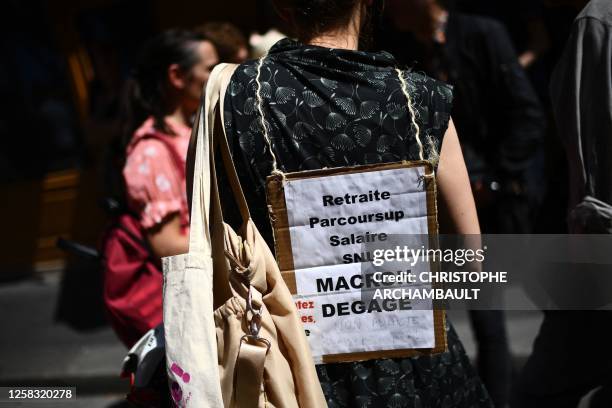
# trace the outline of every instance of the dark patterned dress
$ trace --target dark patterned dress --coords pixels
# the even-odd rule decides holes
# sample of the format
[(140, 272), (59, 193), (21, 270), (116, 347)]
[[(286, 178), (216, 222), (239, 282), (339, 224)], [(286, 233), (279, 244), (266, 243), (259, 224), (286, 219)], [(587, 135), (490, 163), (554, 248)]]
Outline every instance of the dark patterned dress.
[[(419, 150), (406, 97), (402, 90), (396, 62), (390, 54), (333, 49), (305, 45), (286, 39), (273, 46), (260, 68), (258, 85), (258, 61), (249, 61), (238, 67), (230, 82), (225, 98), (225, 127), (232, 146), (235, 164), (254, 220), (270, 247), (274, 247), (266, 207), (265, 180), (272, 170), (272, 161), (264, 139), (258, 105), (257, 88), (261, 94), (263, 115), (280, 169), (284, 172), (419, 159)], [(432, 357), (372, 360), (363, 362), (319, 365), (317, 370), (329, 407), (412, 407), (416, 408), (491, 407), (488, 394), (476, 374), (451, 324), (447, 328), (449, 351)], [(436, 159), (449, 121), (452, 101), (452, 87), (414, 72), (400, 71), (414, 107), (426, 158)]]

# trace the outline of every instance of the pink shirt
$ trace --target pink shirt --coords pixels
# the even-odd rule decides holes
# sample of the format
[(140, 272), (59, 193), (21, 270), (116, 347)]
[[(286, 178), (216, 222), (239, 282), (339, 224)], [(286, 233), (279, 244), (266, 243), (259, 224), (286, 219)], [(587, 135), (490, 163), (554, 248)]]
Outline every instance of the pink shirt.
[[(127, 157), (123, 172), (129, 206), (131, 210), (138, 214), (143, 227), (147, 229), (157, 226), (169, 216), (178, 213), (181, 218), (181, 224), (186, 233), (189, 223), (189, 218), (186, 194), (186, 185), (184, 173), (178, 166), (179, 164), (184, 169), (191, 132), (191, 128), (166, 119), (166, 124), (174, 135), (165, 134), (154, 128), (154, 119), (149, 117), (135, 133), (127, 149)], [(175, 154), (171, 153), (165, 143), (159, 140), (146, 137), (155, 134), (166, 141), (175, 150)], [(176, 156), (181, 158), (178, 164)]]

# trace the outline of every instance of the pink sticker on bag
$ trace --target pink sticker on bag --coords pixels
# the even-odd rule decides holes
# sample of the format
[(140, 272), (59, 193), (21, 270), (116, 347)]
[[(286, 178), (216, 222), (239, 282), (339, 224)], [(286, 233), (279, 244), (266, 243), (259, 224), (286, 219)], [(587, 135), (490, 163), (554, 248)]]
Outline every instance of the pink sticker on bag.
[[(173, 381), (171, 387), (171, 392), (172, 398), (176, 407), (185, 407), (190, 399), (192, 393), (189, 393), (182, 404), (181, 403), (183, 396), (183, 391), (180, 385), (175, 381)], [(182, 369), (177, 363), (173, 363), (170, 369), (170, 371), (180, 378), (185, 383), (189, 383), (190, 379), (190, 374)]]

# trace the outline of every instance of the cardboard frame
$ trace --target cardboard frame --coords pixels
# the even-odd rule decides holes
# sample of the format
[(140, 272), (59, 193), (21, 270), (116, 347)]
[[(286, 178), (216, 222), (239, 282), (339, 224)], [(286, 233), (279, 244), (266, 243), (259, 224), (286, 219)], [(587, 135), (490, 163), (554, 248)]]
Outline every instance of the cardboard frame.
[[(267, 179), (266, 192), (269, 213), (273, 231), (276, 258), (283, 277), (292, 295), (297, 293), (290, 232), (288, 225), (288, 218), (283, 187), (284, 180), (295, 180), (343, 174), (416, 167), (425, 166), (426, 197), (427, 201), (429, 240), (430, 248), (438, 248), (438, 224), (436, 194), (436, 185), (433, 165), (427, 161), (404, 161), (395, 163), (366, 165), (350, 167), (315, 170), (300, 172), (270, 175)], [(387, 350), (372, 352), (348, 353), (323, 356), (323, 363), (330, 363), (349, 362), (383, 358), (395, 358), (437, 354), (447, 350), (446, 323), (446, 314), (444, 310), (434, 310), (434, 327), (435, 347), (427, 349), (407, 349)], [(439, 264), (432, 264), (432, 270), (439, 270)]]

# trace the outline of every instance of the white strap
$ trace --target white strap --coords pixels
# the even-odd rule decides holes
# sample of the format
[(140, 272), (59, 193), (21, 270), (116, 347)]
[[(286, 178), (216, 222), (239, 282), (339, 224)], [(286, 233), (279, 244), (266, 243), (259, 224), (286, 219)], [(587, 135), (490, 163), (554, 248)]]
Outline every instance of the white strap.
[(193, 182), (189, 245), (189, 253), (211, 255), (212, 251), (211, 244), (209, 211), (211, 196), (211, 162), (210, 158), (211, 148), (210, 142), (214, 124), (211, 120), (214, 116), (215, 109), (220, 97), (223, 79), (228, 77), (222, 73), (229, 64), (218, 64), (211, 73), (206, 86), (203, 102), (198, 113), (198, 118), (192, 132), (192, 137), (196, 137), (196, 148)]

